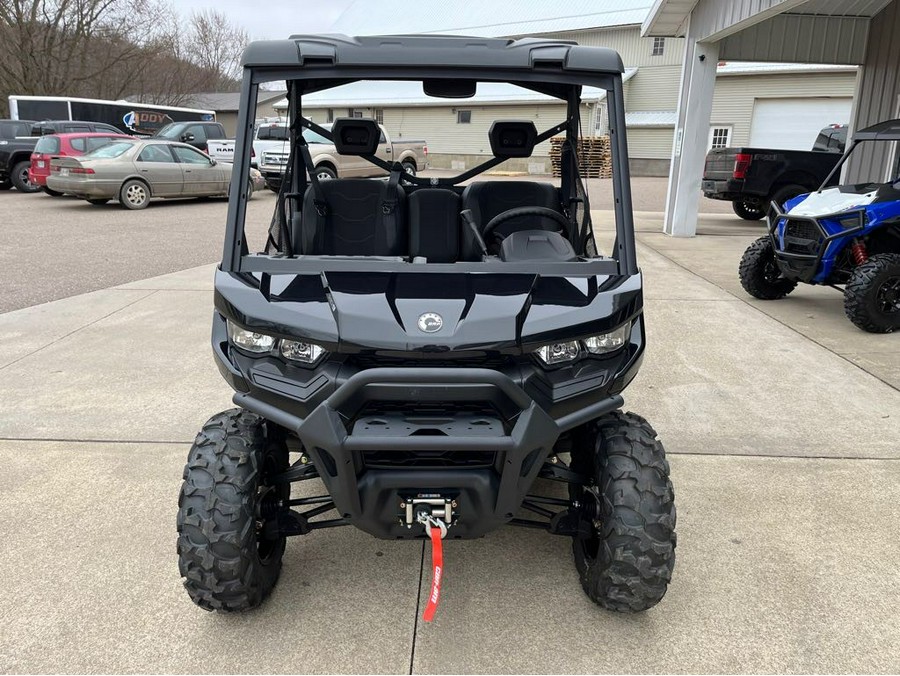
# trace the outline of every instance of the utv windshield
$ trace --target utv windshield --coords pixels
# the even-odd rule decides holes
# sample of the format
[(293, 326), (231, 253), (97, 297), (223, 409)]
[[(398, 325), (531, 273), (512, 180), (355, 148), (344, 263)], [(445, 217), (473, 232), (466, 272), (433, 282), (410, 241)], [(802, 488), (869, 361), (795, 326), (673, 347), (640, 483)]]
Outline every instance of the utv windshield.
[[(283, 107), (275, 111), (288, 119), (288, 153), (279, 172), (265, 176), (278, 190), (265, 238), (259, 236), (262, 223), (247, 220), (246, 200), (242, 194), (230, 201), (223, 271), (273, 274), (352, 270), (423, 273), (493, 271), (520, 273), (540, 269), (559, 274), (636, 274), (625, 140), (621, 61), (612, 51), (578, 48), (587, 60), (610, 65), (610, 69), (506, 68), (486, 54), (482, 65), (468, 69), (400, 64), (354, 68), (313, 63), (307, 68), (245, 67), (239, 128), (236, 152), (231, 195), (238, 195), (248, 173), (259, 84), (275, 83), (288, 91)], [(589, 196), (592, 189), (611, 192), (610, 233), (598, 248)], [(517, 42), (489, 41), (491, 49), (520, 49)], [(554, 64), (570, 44), (552, 44)]]

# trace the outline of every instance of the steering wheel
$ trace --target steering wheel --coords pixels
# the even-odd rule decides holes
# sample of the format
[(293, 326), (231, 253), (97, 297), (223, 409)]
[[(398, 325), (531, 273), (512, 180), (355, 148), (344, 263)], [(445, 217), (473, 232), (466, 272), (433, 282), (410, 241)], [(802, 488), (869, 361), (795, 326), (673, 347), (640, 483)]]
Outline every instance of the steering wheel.
[[(514, 218), (526, 216), (534, 216), (540, 219), (545, 219), (554, 221), (559, 227), (555, 232), (565, 235), (570, 225), (570, 223), (566, 217), (560, 213), (550, 208), (533, 206), (535, 207), (519, 207), (507, 210), (497, 215), (489, 221), (482, 232), (482, 237), (486, 239), (502, 224)], [(498, 234), (496, 236), (497, 242), (502, 241), (507, 235)]]

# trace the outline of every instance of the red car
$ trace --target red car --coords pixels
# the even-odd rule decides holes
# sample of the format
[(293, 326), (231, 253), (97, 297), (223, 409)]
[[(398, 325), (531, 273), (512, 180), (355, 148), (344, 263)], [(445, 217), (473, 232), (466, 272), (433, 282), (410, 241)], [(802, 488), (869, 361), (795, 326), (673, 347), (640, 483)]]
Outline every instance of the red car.
[(52, 190), (46, 186), (46, 180), (50, 172), (50, 165), (52, 159), (70, 156), (79, 156), (92, 151), (116, 139), (132, 139), (130, 136), (107, 133), (94, 133), (81, 132), (71, 133), (53, 134), (42, 136), (37, 142), (30, 159), (31, 163), (27, 174), (30, 182), (41, 187), (44, 192), (52, 196), (59, 196), (63, 194)]

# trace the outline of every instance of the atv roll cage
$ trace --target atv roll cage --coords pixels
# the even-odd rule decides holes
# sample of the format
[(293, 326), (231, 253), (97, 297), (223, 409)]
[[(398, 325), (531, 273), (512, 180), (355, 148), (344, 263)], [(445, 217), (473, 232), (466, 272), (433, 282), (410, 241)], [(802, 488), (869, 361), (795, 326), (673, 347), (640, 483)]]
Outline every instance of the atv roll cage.
[[(627, 276), (637, 273), (626, 142), (623, 132), (625, 124), (621, 58), (611, 50), (581, 47), (573, 43), (532, 40), (517, 41), (474, 38), (468, 41), (466, 55), (448, 68), (440, 50), (459, 46), (459, 38), (408, 36), (362, 38), (293, 36), (289, 41), (254, 42), (246, 51), (232, 189), (240, 197), (229, 204), (221, 271), (228, 273), (308, 273), (326, 271), (408, 272), (410, 263), (401, 257), (298, 255), (289, 235), (288, 222), (301, 217), (303, 196), (310, 185), (302, 151), (302, 129), (308, 128), (331, 140), (331, 132), (301, 115), (303, 95), (363, 80), (418, 80), (431, 85), (486, 82), (508, 83), (560, 99), (567, 104), (565, 120), (538, 134), (537, 143), (564, 132), (561, 168), (561, 199), (571, 224), (568, 237), (579, 259), (572, 262), (540, 262), (548, 274), (589, 274)], [(247, 200), (243, 190), (249, 170), (256, 105), (260, 84), (281, 80), (287, 84), (291, 143), (291, 154), (265, 253), (250, 253), (244, 233)], [(607, 92), (616, 228), (615, 244), (607, 256), (597, 256), (590, 217), (590, 206), (578, 170), (579, 107), (583, 85), (597, 87)], [(514, 273), (533, 272), (533, 263), (486, 259), (419, 265), (415, 272), (430, 273), (493, 271)], [(415, 187), (453, 187), (507, 160), (497, 155), (453, 178), (427, 178), (405, 175), (402, 181)], [(365, 159), (389, 171), (391, 164), (369, 154)], [(285, 51), (286, 43), (296, 47)]]
[(821, 192), (828, 187), (831, 180), (838, 173), (854, 151), (861, 143), (875, 141), (900, 141), (900, 120), (888, 120), (857, 131), (853, 136), (852, 142), (838, 162), (822, 183), (817, 192)]

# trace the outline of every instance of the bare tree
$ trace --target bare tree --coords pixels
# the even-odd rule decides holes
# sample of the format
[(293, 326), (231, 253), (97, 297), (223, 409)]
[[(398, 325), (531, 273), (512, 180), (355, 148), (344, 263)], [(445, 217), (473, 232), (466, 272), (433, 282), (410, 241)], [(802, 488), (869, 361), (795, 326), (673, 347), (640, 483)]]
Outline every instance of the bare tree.
[(246, 31), (232, 24), (223, 13), (213, 9), (202, 10), (191, 15), (191, 39), (188, 47), (190, 60), (205, 70), (221, 73), (221, 79), (215, 90), (220, 90), (224, 86), (232, 86), (239, 77), (239, 67), (241, 54), (249, 41), (249, 36)]
[(220, 91), (235, 88), (240, 54), (249, 39), (246, 32), (231, 24), (222, 13), (212, 10), (193, 14), (185, 29), (169, 0), (0, 0), (0, 114), (4, 113), (8, 94), (79, 96), (116, 99), (135, 96), (144, 101), (176, 105), (187, 102), (189, 94), (199, 91)]

